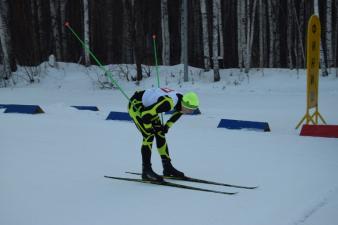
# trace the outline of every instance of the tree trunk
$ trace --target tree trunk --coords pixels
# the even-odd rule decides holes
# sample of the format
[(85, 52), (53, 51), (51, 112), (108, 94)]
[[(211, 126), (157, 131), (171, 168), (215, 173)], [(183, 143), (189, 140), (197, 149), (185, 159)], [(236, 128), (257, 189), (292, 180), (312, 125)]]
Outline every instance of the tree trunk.
[[(84, 24), (84, 42), (89, 49), (90, 49), (90, 45), (89, 24), (89, 9), (88, 0), (83, 0), (83, 8), (84, 12), (83, 16), (84, 16), (83, 20)], [(85, 48), (84, 50), (84, 58), (85, 66), (90, 66), (91, 62), (90, 61), (90, 53)]]
[(246, 27), (247, 23), (246, 4), (246, 0), (239, 0), (237, 3), (237, 13), (238, 17), (237, 21), (238, 29), (237, 27), (238, 38), (237, 42), (238, 46), (238, 55), (239, 69), (240, 67), (241, 71), (245, 64), (244, 60), (246, 59), (246, 49), (245, 51), (246, 43)]
[(122, 62), (129, 64), (130, 64), (134, 63), (133, 48), (133, 31), (132, 24), (134, 23), (132, 11), (133, 7), (132, 1), (130, 0), (123, 0), (123, 32), (123, 38), (122, 43), (123, 47), (122, 58)]
[(274, 9), (274, 14), (273, 12), (274, 18), (273, 16), (275, 25), (273, 27), (275, 28), (274, 31), (275, 44), (274, 49), (276, 57), (275, 58), (275, 66), (278, 68), (282, 67), (281, 66), (281, 56), (280, 39), (279, 17), (280, 11), (280, 2), (278, 1), (277, 0)]
[(30, 22), (31, 22), (32, 36), (32, 49), (27, 56), (27, 62), (25, 62), (29, 65), (36, 65), (41, 60), (40, 53), (40, 46), (38, 42), (39, 41), (38, 34), (38, 24), (36, 19), (37, 13), (37, 5), (36, 0), (31, 0), (31, 10), (32, 18)]
[(184, 64), (184, 82), (187, 82), (188, 80), (188, 0), (182, 0), (181, 7), (182, 7), (181, 14), (181, 63)]
[(200, 4), (200, 8), (202, 20), (202, 30), (203, 48), (203, 55), (204, 67), (206, 71), (209, 71), (210, 69), (210, 59), (209, 44), (209, 40), (208, 21), (208, 17), (206, 4), (206, 0), (201, 0)]
[(259, 56), (260, 54), (259, 62), (259, 66), (260, 68), (264, 68), (265, 67), (266, 51), (266, 36), (267, 38), (266, 31), (266, 15), (265, 11), (266, 9), (266, 5), (264, 0), (259, 0), (259, 41)]
[[(95, 35), (97, 32), (97, 28), (96, 21), (97, 15), (96, 11), (97, 7), (97, 3), (94, 1), (91, 0), (88, 2), (89, 6), (89, 14), (91, 18), (89, 21), (89, 45), (96, 53), (97, 39), (97, 35)], [(93, 63), (92, 61), (91, 63)]]
[(335, 22), (336, 20), (335, 38), (334, 37), (335, 42), (334, 55), (335, 61), (336, 73), (336, 77), (338, 77), (338, 0), (335, 1), (335, 6), (336, 12), (335, 10), (336, 14), (335, 12), (336, 17)]
[[(1, 43), (1, 36), (0, 38), (0, 65), (1, 65), (5, 64), (3, 62), (4, 57), (3, 59), (3, 55)], [(1, 17), (0, 20), (0, 27), (2, 25), (1, 21)], [(0, 79), (1, 81), (2, 77), (0, 74)], [(0, 71), (1, 73), (1, 69)]]
[(180, 7), (180, 40), (181, 46), (180, 44), (181, 48), (180, 59), (180, 63), (183, 64), (184, 58), (183, 60), (184, 56), (184, 35), (183, 37), (184, 33), (184, 0), (181, 0)]
[(144, 6), (144, 2), (142, 1), (136, 0), (134, 4), (135, 20), (135, 35), (134, 39), (135, 43), (135, 57), (137, 72), (136, 80), (139, 81), (143, 80), (142, 79), (142, 63), (143, 59), (144, 43), (144, 30), (143, 26), (144, 18), (144, 12), (143, 8)]
[(219, 11), (218, 7), (220, 7), (220, 3), (219, 0), (214, 0), (213, 3), (213, 52), (213, 62), (214, 80), (215, 82), (220, 81), (219, 64), (218, 59), (218, 55), (219, 37), (219, 25), (218, 21), (219, 15), (218, 16)]
[(170, 40), (169, 29), (168, 10), (168, 4), (167, 0), (161, 0), (161, 16), (162, 34), (162, 64), (165, 65), (170, 65)]
[(269, 67), (271, 68), (276, 67), (280, 67), (280, 43), (278, 27), (279, 9), (279, 5), (277, 1), (275, 0), (268, 0), (268, 4), (269, 24), (269, 38), (270, 42), (269, 47)]
[(68, 53), (67, 48), (68, 50), (67, 43), (67, 39), (68, 41), (67, 35), (66, 28), (64, 25), (64, 24), (66, 21), (66, 9), (67, 1), (69, 0), (60, 0), (60, 20), (59, 25), (61, 28), (61, 40), (62, 56), (62, 60), (64, 61), (68, 61)]
[[(298, 30), (299, 28), (299, 39), (304, 43), (301, 45), (299, 45), (299, 50), (304, 56), (303, 60), (301, 62), (301, 68), (305, 68), (306, 66), (306, 55), (305, 48), (306, 38), (305, 40), (306, 34), (307, 21), (304, 21), (305, 15), (304, 17), (305, 11), (305, 0), (301, 0), (300, 5), (298, 20), (296, 21), (299, 21)], [(295, 1), (297, 0), (292, 0)]]
[(188, 40), (193, 40), (191, 45), (190, 43), (189, 48), (190, 49), (191, 49), (189, 58), (192, 63), (196, 66), (201, 67), (204, 63), (202, 56), (203, 58), (203, 47), (201, 25), (202, 24), (201, 19), (200, 9), (201, 9), (199, 0), (194, 0), (191, 2), (192, 8), (191, 6), (192, 10), (191, 16), (189, 16), (190, 20), (191, 20), (190, 24), (190, 28), (188, 32)]
[(294, 20), (296, 21), (296, 24), (294, 32), (295, 38), (294, 37), (295, 48), (294, 48), (296, 60), (296, 68), (305, 68), (305, 58), (304, 39), (303, 31), (304, 27), (304, 4), (303, 0), (300, 3), (299, 12), (300, 10), (300, 16), (298, 17), (294, 0), (291, 0)]
[(294, 68), (293, 59), (293, 48), (294, 50), (293, 43), (293, 39), (294, 41), (293, 35), (294, 29), (294, 25), (293, 20), (294, 22), (293, 15), (293, 9), (292, 0), (287, 0), (287, 51), (288, 57), (287, 64), (289, 69), (293, 69)]
[(273, 27), (274, 25), (272, 17), (273, 17), (273, 9), (272, 2), (270, 2), (274, 0), (267, 0), (268, 4), (268, 8), (269, 28), (269, 67), (272, 68), (274, 63), (274, 29)]
[(334, 65), (333, 55), (333, 51), (332, 32), (332, 10), (332, 0), (327, 0), (326, 3), (326, 36), (327, 62), (328, 68), (333, 67)]
[(219, 33), (219, 40), (220, 52), (219, 50), (220, 54), (220, 57), (223, 62), (224, 58), (224, 39), (223, 30), (222, 13), (222, 9), (220, 0), (218, 0), (218, 5), (219, 3), (218, 11), (219, 9), (217, 16), (218, 14), (218, 23), (219, 29), (218, 27)]
[(36, 0), (37, 16), (38, 34), (39, 38), (40, 54), (40, 60), (46, 60), (47, 44), (46, 46), (47, 40), (46, 41), (47, 36), (46, 33), (43, 29), (43, 20), (44, 22), (43, 12), (42, 1), (44, 0)]
[[(323, 41), (321, 38), (320, 45), (320, 64), (322, 75), (323, 76), (327, 76), (328, 74), (325, 61), (325, 55), (323, 47)], [(319, 9), (318, 0), (314, 0), (314, 8), (315, 16), (316, 14), (319, 18)]]
[(110, 64), (113, 62), (113, 48), (114, 44), (113, 37), (113, 13), (114, 1), (110, 0), (106, 0), (105, 3), (106, 24), (105, 26), (106, 34), (104, 39), (106, 40), (107, 46), (106, 52), (107, 58), (107, 63)]
[(56, 0), (50, 0), (50, 7), (51, 25), (52, 32), (53, 34), (54, 48), (56, 60), (61, 60), (61, 51), (60, 38), (60, 34), (58, 30), (58, 24), (57, 15), (58, 9)]
[(3, 80), (8, 80), (11, 76), (10, 60), (9, 53), (10, 44), (9, 41), (10, 41), (8, 35), (9, 37), (8, 20), (8, 2), (6, 1), (0, 1), (0, 39), (1, 47), (3, 58), (2, 63), (3, 61), (3, 69), (4, 69), (3, 73), (0, 73), (1, 77), (0, 78), (1, 82)]
[(250, 1), (246, 0), (245, 6), (246, 18), (246, 25), (245, 36), (246, 34), (245, 41), (245, 50), (244, 48), (245, 54), (244, 61), (245, 73), (248, 73), (249, 69), (248, 62), (250, 60), (248, 60), (250, 56), (249, 57), (250, 35), (251, 26), (250, 28), (251, 20), (250, 11)]
[[(180, 61), (183, 65), (187, 57), (187, 53), (185, 52), (187, 47), (186, 44), (187, 44), (185, 40), (188, 38), (186, 36), (185, 38), (187, 32), (186, 31), (188, 28), (188, 23), (187, 25), (188, 18), (185, 18), (188, 13), (189, 12), (185, 12), (185, 4), (187, 0), (181, 0), (180, 15), (180, 28), (181, 52)], [(187, 9), (188, 11), (188, 6)]]
[(9, 28), (9, 12), (8, 1), (6, 0), (1, 0), (0, 3), (0, 38), (2, 54), (3, 55), (4, 73), (2, 79), (7, 80), (11, 77), (12, 73), (12, 71), (16, 71), (16, 66), (13, 53), (11, 42), (11, 36)]
[[(251, 17), (253, 18), (248, 20), (249, 21), (247, 25), (248, 29), (247, 34), (248, 32), (247, 43), (247, 51), (246, 56), (247, 56), (245, 68), (245, 72), (248, 73), (251, 66), (252, 49), (254, 34), (256, 11), (257, 0), (254, 0), (252, 12)], [(248, 8), (248, 12), (250, 12), (250, 8)], [(248, 17), (250, 18), (250, 14)], [(249, 7), (249, 4), (248, 5)]]

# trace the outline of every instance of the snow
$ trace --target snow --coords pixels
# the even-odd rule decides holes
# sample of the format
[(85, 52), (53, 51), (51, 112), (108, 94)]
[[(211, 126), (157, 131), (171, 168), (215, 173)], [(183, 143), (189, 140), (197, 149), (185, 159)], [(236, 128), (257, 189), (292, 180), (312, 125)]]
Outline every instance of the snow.
[[(338, 199), (338, 138), (301, 137), (295, 127), (305, 113), (306, 103), (306, 80), (305, 71), (277, 69), (252, 70), (248, 76), (235, 69), (221, 70), (221, 82), (213, 83), (212, 72), (205, 73), (196, 68), (190, 68), (190, 82), (183, 82), (183, 65), (160, 68), (161, 83), (178, 91), (196, 91), (200, 97), (202, 115), (195, 116), (183, 116), (168, 133), (167, 139), (174, 166), (190, 176), (240, 185), (259, 185), (257, 190), (246, 190), (189, 183), (194, 186), (226, 191), (240, 191), (237, 195), (229, 196), (119, 181), (107, 179), (103, 175), (134, 177), (123, 171), (141, 171), (141, 157), (140, 153), (141, 137), (133, 123), (105, 120), (110, 111), (126, 111), (127, 101), (118, 90), (101, 90), (96, 82), (100, 73), (97, 67), (86, 68), (73, 64), (58, 63), (60, 68), (50, 68), (43, 64), (40, 81), (29, 85), (24, 82), (24, 73), (22, 69), (15, 75), (17, 86), (0, 89), (0, 104), (37, 104), (44, 110), (44, 114), (30, 115), (1, 113), (5, 109), (0, 109), (1, 138), (0, 159), (0, 225), (103, 225), (107, 224), (130, 225), (170, 225), (174, 224), (215, 225), (231, 224), (236, 225), (333, 225), (337, 223)], [(338, 124), (338, 79), (333, 76), (319, 78), (319, 110), (329, 124)], [(223, 118), (268, 122), (272, 132), (217, 129), (218, 122)], [(135, 90), (156, 86), (155, 68), (151, 68), (154, 75), (143, 80), (139, 87), (113, 72), (115, 78), (130, 97)], [(77, 110), (70, 105), (90, 105), (99, 107), (99, 112)], [(160, 159), (154, 147), (152, 161), (154, 170), (161, 173)]]

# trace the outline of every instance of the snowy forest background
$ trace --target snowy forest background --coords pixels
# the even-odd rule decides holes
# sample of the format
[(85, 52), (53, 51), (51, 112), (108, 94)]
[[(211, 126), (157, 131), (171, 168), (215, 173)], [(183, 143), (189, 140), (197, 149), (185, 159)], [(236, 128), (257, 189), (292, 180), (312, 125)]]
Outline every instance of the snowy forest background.
[[(187, 2), (188, 40), (188, 65), (208, 69), (213, 68), (245, 68), (246, 73), (250, 68), (305, 68), (306, 50), (306, 37), (307, 23), (311, 15), (319, 13), (322, 29), (322, 45), (321, 60), (322, 74), (326, 76), (330, 68), (337, 67), (338, 39), (338, 0), (319, 1), (315, 0), (95, 0), (0, 0), (0, 81), (8, 80), (18, 66), (36, 66), (47, 60), (50, 55), (55, 55), (56, 61), (80, 63), (86, 65), (95, 64), (84, 51), (81, 45), (64, 25), (67, 20), (72, 27), (89, 46), (103, 64), (136, 64), (139, 69), (142, 65), (155, 65), (152, 34), (157, 35), (159, 65), (173, 65), (182, 63), (184, 44), (184, 3)], [(142, 70), (137, 70), (137, 80), (142, 79)], [(221, 78), (215, 77), (215, 82)]]

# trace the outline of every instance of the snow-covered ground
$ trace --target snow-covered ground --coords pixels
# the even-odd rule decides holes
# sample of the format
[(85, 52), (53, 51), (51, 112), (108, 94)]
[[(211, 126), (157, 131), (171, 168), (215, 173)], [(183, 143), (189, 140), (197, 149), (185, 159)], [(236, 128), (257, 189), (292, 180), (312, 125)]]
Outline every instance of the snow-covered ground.
[[(27, 85), (19, 78), (23, 76), (20, 72), (15, 77), (17, 84), (14, 88), (0, 88), (0, 104), (38, 104), (46, 113), (34, 115), (1, 113), (5, 109), (0, 109), (0, 225), (104, 225), (108, 224), (125, 225), (225, 225), (336, 225), (338, 220), (338, 139), (330, 138), (301, 137), (295, 127), (305, 113), (306, 101), (306, 80), (305, 71), (294, 71), (278, 69), (252, 70), (248, 77), (237, 70), (221, 70), (222, 82), (212, 83), (212, 73), (204, 73), (192, 67), (189, 82), (182, 82), (182, 66), (160, 67), (161, 84), (182, 92), (193, 90), (199, 94), (202, 114), (197, 116), (183, 116), (168, 133), (167, 139), (174, 165), (189, 176), (242, 185), (259, 185), (257, 190), (245, 190), (207, 185), (190, 184), (200, 187), (226, 191), (240, 191), (237, 195), (229, 196), (119, 181), (107, 179), (103, 175), (135, 177), (123, 171), (141, 171), (141, 157), (140, 153), (141, 137), (132, 123), (105, 120), (110, 111), (126, 111), (127, 101), (118, 90), (100, 90), (96, 82), (99, 71), (95, 66), (89, 69), (72, 64), (61, 64), (59, 69), (44, 68), (39, 83)], [(334, 75), (319, 79), (319, 110), (329, 124), (338, 124), (338, 79)], [(272, 132), (259, 132), (243, 130), (230, 130), (216, 128), (220, 119), (235, 119), (268, 122)], [(139, 86), (114, 76), (130, 97), (135, 90), (156, 86), (156, 76), (153, 68), (153, 76), (144, 79)], [(76, 110), (70, 105), (93, 105), (99, 108), (98, 112)], [(154, 170), (161, 173), (161, 162), (154, 148), (152, 160)]]

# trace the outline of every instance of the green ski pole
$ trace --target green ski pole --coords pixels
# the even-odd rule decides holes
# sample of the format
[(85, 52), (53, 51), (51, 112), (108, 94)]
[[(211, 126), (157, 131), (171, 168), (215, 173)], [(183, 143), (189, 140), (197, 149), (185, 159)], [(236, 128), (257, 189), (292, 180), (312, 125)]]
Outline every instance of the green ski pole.
[[(155, 34), (151, 37), (153, 38), (154, 52), (155, 60), (155, 64), (157, 75), (157, 85), (159, 89), (160, 87), (159, 71), (158, 68), (157, 54), (156, 41), (156, 36)], [(162, 125), (164, 120), (163, 117), (163, 113), (161, 113), (161, 117), (162, 123)]]
[(113, 84), (116, 85), (121, 92), (127, 99), (129, 102), (130, 98), (127, 95), (123, 90), (113, 78), (111, 72), (112, 71), (107, 70), (97, 58), (89, 48), (81, 39), (78, 35), (72, 28), (69, 23), (70, 22), (65, 22), (65, 24), (64, 24), (71, 32), (81, 44), (85, 50), (89, 52), (89, 53), (102, 70), (108, 75), (108, 77)]

